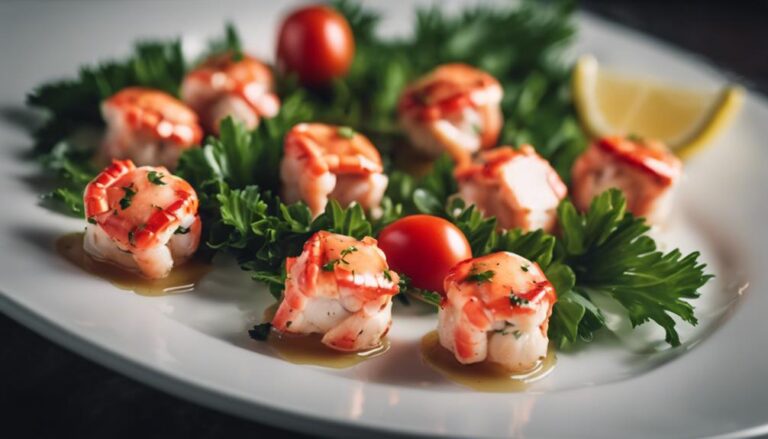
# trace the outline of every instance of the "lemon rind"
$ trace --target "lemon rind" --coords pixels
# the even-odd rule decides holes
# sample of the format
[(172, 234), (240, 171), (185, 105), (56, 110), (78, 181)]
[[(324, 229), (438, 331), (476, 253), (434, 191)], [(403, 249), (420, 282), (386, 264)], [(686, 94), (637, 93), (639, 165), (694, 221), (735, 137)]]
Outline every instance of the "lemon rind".
[[(681, 140), (668, 146), (681, 158), (686, 159), (700, 151), (728, 126), (737, 114), (743, 103), (746, 91), (738, 85), (729, 85), (722, 89), (717, 100), (708, 111)], [(584, 55), (578, 59), (572, 75), (572, 90), (574, 102), (581, 125), (587, 133), (592, 138), (615, 134), (603, 117), (596, 104), (596, 99), (588, 95), (593, 93), (599, 65), (596, 59), (590, 55)]]

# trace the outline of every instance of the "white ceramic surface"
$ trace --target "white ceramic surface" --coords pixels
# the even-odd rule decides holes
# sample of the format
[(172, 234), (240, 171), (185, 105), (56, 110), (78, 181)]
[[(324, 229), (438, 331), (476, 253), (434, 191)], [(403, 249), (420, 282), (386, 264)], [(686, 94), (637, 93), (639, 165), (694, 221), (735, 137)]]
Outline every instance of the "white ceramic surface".
[[(0, 56), (4, 59), (0, 89), (0, 230), (0, 310), (51, 339), (108, 366), (167, 391), (225, 411), (288, 428), (344, 435), (367, 432), (456, 436), (597, 437), (699, 437), (768, 434), (768, 321), (763, 314), (768, 308), (766, 260), (768, 234), (762, 229), (768, 206), (764, 190), (768, 183), (768, 174), (761, 171), (768, 154), (759, 141), (768, 137), (768, 101), (752, 94), (732, 129), (689, 163), (674, 222), (660, 237), (666, 244), (700, 250), (716, 276), (697, 301), (701, 323), (697, 328), (682, 327), (684, 346), (673, 351), (658, 342), (659, 332), (649, 327), (632, 334), (615, 324), (616, 337), (606, 334), (584, 350), (560, 353), (557, 367), (550, 376), (521, 394), (483, 394), (449, 383), (419, 360), (418, 339), (435, 326), (434, 316), (421, 308), (399, 309), (391, 335), (392, 350), (385, 355), (345, 371), (293, 365), (274, 357), (263, 345), (249, 339), (245, 331), (269, 303), (268, 295), (228, 261), (222, 260), (195, 293), (149, 298), (122, 291), (73, 267), (53, 252), (55, 238), (83, 227), (83, 222), (55, 215), (36, 205), (41, 182), (37, 166), (21, 158), (31, 141), (21, 126), (25, 120), (22, 104), (25, 93), (35, 85), (55, 77), (73, 74), (79, 65), (124, 54), (136, 38), (184, 35), (185, 49), (194, 54), (208, 37), (220, 33), (224, 19), (232, 19), (242, 32), (246, 46), (269, 58), (279, 15), (291, 5), (273, 2), (161, 2), (17, 2), (0, 4)], [(580, 37), (571, 54), (590, 52), (612, 66), (706, 87), (722, 83), (724, 78), (692, 57), (657, 42), (589, 16), (579, 16)], [(407, 32), (413, 9), (409, 2), (377, 1), (372, 5), (387, 12), (385, 32)], [(456, 8), (460, 2), (448, 2), (447, 7)]]

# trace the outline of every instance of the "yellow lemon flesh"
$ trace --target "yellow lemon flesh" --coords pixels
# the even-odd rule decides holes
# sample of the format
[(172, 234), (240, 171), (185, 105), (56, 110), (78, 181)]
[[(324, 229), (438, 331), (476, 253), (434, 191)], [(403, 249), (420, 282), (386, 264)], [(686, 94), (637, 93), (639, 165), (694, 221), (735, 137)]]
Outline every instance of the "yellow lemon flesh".
[(728, 86), (718, 91), (705, 91), (681, 88), (670, 85), (624, 75), (600, 69), (597, 61), (592, 56), (583, 56), (577, 63), (573, 77), (573, 94), (581, 122), (590, 135), (597, 137), (614, 134), (632, 134), (663, 141), (679, 156), (687, 157), (705, 145), (719, 132), (726, 127), (742, 104), (744, 93), (743, 88), (736, 86)]

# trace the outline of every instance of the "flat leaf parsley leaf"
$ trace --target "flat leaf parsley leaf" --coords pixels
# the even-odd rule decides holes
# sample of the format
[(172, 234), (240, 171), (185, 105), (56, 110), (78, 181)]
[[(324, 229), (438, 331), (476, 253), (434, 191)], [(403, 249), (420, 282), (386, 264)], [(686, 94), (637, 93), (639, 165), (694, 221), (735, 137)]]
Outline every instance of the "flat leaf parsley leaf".
[(164, 174), (153, 170), (148, 172), (147, 177), (150, 182), (155, 185), (163, 185), (167, 184), (161, 179), (164, 177)]
[[(595, 294), (604, 294), (618, 301), (626, 309), (633, 327), (652, 320), (665, 329), (665, 341), (674, 346), (680, 345), (672, 314), (691, 324), (697, 324), (692, 305), (687, 300), (699, 297), (698, 291), (712, 276), (704, 272), (705, 264), (698, 262), (699, 252), (694, 252), (684, 256), (678, 249), (665, 253), (658, 250), (654, 241), (645, 234), (649, 229), (642, 218), (638, 218), (626, 212), (626, 201), (620, 191), (612, 189), (597, 197), (586, 214), (579, 214), (569, 201), (563, 202), (558, 210), (560, 225), (563, 231), (562, 244), (562, 261), (572, 269), (576, 277), (575, 291), (585, 297)], [(594, 327), (597, 322), (591, 322)]]

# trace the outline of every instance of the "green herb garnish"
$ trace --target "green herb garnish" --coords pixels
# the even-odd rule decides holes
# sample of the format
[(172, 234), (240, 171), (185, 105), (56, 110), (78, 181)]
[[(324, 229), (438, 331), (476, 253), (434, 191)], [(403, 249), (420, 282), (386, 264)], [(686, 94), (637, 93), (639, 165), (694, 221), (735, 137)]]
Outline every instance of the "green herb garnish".
[[(555, 329), (563, 328), (567, 339), (572, 342), (576, 335), (591, 337), (591, 333), (603, 324), (602, 317), (596, 313), (590, 297), (598, 295), (612, 299), (624, 307), (633, 326), (652, 321), (664, 328), (667, 342), (674, 347), (680, 344), (672, 314), (693, 325), (697, 323), (692, 304), (686, 301), (700, 296), (697, 291), (713, 276), (704, 273), (705, 265), (698, 261), (699, 253), (694, 252), (684, 256), (678, 249), (665, 253), (658, 250), (654, 241), (646, 234), (650, 228), (642, 218), (635, 217), (626, 211), (626, 201), (620, 190), (612, 189), (594, 199), (589, 210), (581, 215), (569, 201), (563, 201), (558, 210), (559, 221), (562, 232), (562, 263), (569, 266), (576, 278), (573, 294), (581, 296), (558, 301), (555, 307)], [(557, 291), (560, 299), (566, 291)], [(565, 317), (582, 315), (580, 319)], [(578, 329), (572, 323), (578, 320)]]
[(253, 339), (260, 341), (267, 341), (268, 337), (271, 332), (272, 325), (269, 322), (258, 324), (248, 331), (249, 336)]
[(630, 133), (627, 137), (627, 139), (633, 142), (638, 143), (644, 143), (644, 138), (639, 135), (635, 133)]
[(346, 139), (353, 139), (356, 133), (355, 130), (350, 127), (346, 126), (342, 126), (337, 129), (337, 134), (341, 137), (342, 137)]
[(152, 184), (157, 185), (163, 185), (167, 184), (161, 179), (165, 176), (161, 173), (153, 170), (149, 171), (147, 175), (148, 179)]
[(419, 300), (428, 304), (439, 307), (442, 301), (442, 296), (438, 293), (433, 291), (418, 289), (419, 290), (410, 291), (409, 294)]
[(122, 188), (124, 192), (124, 196), (119, 202), (120, 207), (123, 211), (130, 207), (133, 198), (137, 192), (134, 189), (133, 183), (131, 185)]
[[(354, 246), (349, 246), (340, 252), (341, 257), (337, 259), (333, 259), (328, 262), (322, 266), (323, 271), (333, 271), (335, 266), (341, 263), (349, 265), (349, 262), (344, 258), (348, 255), (359, 250)], [(354, 277), (354, 270), (353, 275)]]
[(524, 298), (517, 295), (512, 291), (511, 293), (510, 291), (509, 297), (510, 303), (514, 306), (518, 306), (527, 305), (529, 302), (529, 300)]
[(492, 281), (490, 280), (495, 276), (495, 272), (491, 270), (487, 270), (482, 272), (473, 272), (468, 275), (465, 279), (465, 281), (470, 282), (475, 282), (479, 284)]
[(357, 247), (353, 245), (348, 247), (344, 249), (340, 252), (341, 258), (341, 262), (348, 264), (348, 263), (344, 258), (348, 255), (350, 254), (358, 251)]

